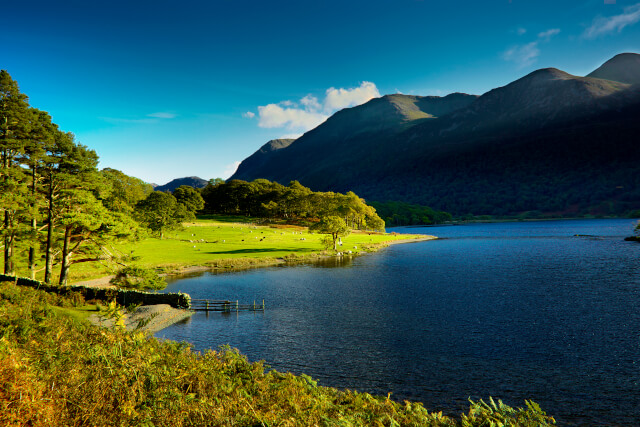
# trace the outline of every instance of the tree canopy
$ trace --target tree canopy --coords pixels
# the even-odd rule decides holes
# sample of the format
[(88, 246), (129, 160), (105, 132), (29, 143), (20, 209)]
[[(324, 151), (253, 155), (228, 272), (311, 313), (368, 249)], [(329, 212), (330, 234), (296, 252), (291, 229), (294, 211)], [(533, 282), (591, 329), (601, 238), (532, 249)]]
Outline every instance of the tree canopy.
[(322, 234), (326, 234), (330, 236), (334, 250), (337, 250), (337, 244), (338, 238), (346, 236), (350, 233), (351, 230), (342, 218), (334, 215), (324, 217), (318, 222), (311, 226), (309, 230)]
[(202, 191), (205, 204), (204, 211), (209, 213), (241, 215), (277, 219), (290, 220), (301, 219), (312, 220), (330, 216), (340, 216), (348, 227), (355, 229), (384, 231), (384, 221), (377, 215), (376, 210), (353, 192), (349, 192), (345, 194), (329, 192), (314, 192), (310, 189), (301, 185), (298, 181), (293, 181), (286, 186), (263, 179), (258, 179), (251, 182), (239, 180), (232, 180), (228, 182), (210, 182)]
[(4, 274), (16, 274), (16, 259), (28, 254), (28, 269), (32, 278), (43, 269), (46, 283), (52, 282), (54, 266), (60, 268), (59, 284), (66, 284), (70, 267), (79, 262), (101, 261), (118, 257), (108, 246), (115, 240), (130, 236), (138, 228), (129, 215), (134, 204), (151, 190), (140, 181), (113, 170), (97, 171), (98, 157), (95, 152), (78, 143), (72, 133), (62, 131), (52, 121), (48, 113), (29, 106), (27, 96), (21, 93), (17, 84), (5, 70), (0, 70), (0, 211)]
[(136, 205), (136, 218), (154, 232), (158, 233), (159, 237), (162, 239), (166, 231), (180, 227), (182, 222), (191, 219), (195, 219), (193, 212), (188, 211), (183, 204), (178, 203), (176, 198), (172, 194), (163, 192), (154, 191), (146, 198), (140, 201)]

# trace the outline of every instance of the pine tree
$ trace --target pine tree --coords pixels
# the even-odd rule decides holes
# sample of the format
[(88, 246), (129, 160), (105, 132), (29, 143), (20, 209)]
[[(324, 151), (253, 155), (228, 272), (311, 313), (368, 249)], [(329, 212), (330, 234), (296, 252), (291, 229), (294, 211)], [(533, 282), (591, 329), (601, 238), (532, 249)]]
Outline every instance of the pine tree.
[(19, 215), (28, 210), (27, 191), (24, 178), (25, 170), (18, 164), (18, 157), (24, 153), (24, 147), (29, 128), (29, 114), (27, 96), (21, 93), (17, 84), (5, 70), (0, 70), (0, 208), (3, 212), (2, 232), (4, 255), (4, 274), (15, 274), (14, 255), (14, 249), (16, 238), (19, 233)]

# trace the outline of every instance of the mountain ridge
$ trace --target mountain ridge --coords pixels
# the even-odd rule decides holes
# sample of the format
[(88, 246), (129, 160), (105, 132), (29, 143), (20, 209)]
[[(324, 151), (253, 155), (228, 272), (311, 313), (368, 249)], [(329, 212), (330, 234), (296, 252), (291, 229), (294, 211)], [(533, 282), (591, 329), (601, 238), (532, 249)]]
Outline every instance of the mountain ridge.
[[(640, 163), (640, 150), (633, 143), (637, 130), (633, 117), (640, 108), (640, 91), (636, 85), (592, 76), (611, 75), (620, 68), (615, 57), (585, 77), (575, 76), (555, 68), (540, 69), (480, 96), (462, 94), (462, 102), (453, 105), (451, 96), (430, 98), (395, 94), (374, 99), (360, 106), (342, 110), (280, 151), (277, 157), (254, 169), (246, 168), (231, 179), (265, 178), (286, 184), (294, 179), (317, 191), (353, 191), (370, 200), (397, 200), (424, 204), (456, 214), (511, 214), (529, 210), (562, 211), (575, 204), (581, 213), (596, 212), (604, 202), (611, 203), (615, 212), (640, 208), (640, 183), (633, 176)], [(640, 58), (636, 53), (623, 56), (624, 63), (632, 63)], [(561, 207), (558, 194), (574, 194)], [(443, 103), (449, 107), (433, 115), (436, 103)], [(631, 82), (640, 71), (639, 67), (624, 79)], [(545, 183), (556, 186), (557, 192), (543, 188)], [(520, 195), (518, 188), (536, 188)], [(615, 180), (620, 182), (605, 191), (596, 188), (613, 185)], [(508, 194), (510, 201), (506, 204), (499, 198)], [(566, 188), (566, 182), (572, 182), (578, 189)], [(460, 181), (466, 179), (468, 190)], [(535, 171), (546, 171), (547, 176)]]

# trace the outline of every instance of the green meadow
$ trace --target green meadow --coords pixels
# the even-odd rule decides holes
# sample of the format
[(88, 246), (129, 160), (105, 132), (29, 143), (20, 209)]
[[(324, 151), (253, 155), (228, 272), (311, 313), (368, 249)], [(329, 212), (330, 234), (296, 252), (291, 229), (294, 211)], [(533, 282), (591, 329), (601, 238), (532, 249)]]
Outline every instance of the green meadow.
[[(335, 256), (336, 252), (326, 250), (322, 241), (325, 235), (309, 232), (307, 227), (281, 224), (259, 225), (249, 222), (238, 217), (209, 217), (185, 224), (182, 229), (167, 233), (164, 239), (152, 237), (133, 242), (119, 243), (113, 246), (113, 250), (132, 257), (127, 263), (158, 269), (166, 274), (179, 273), (190, 267), (209, 268), (243, 268), (287, 262), (306, 261), (325, 256)], [(360, 254), (372, 251), (398, 240), (424, 239), (425, 235), (405, 235), (370, 232), (354, 231), (342, 239), (343, 245), (337, 249), (347, 256)], [(113, 274), (118, 265), (94, 262), (73, 265), (70, 274), (72, 282), (93, 279)]]

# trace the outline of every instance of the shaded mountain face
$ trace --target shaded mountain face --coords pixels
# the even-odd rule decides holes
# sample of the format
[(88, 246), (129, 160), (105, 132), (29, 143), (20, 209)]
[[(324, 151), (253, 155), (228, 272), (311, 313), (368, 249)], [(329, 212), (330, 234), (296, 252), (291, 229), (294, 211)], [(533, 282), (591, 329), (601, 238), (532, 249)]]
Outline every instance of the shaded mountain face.
[(622, 53), (612, 58), (586, 77), (590, 77), (615, 81), (630, 84), (640, 84), (640, 55), (632, 53)]
[(183, 185), (190, 186), (196, 188), (203, 188), (207, 185), (208, 181), (195, 176), (191, 177), (178, 178), (173, 180), (166, 184), (154, 187), (154, 191), (173, 191), (177, 188)]
[(257, 151), (241, 163), (233, 176), (243, 176), (243, 174), (251, 174), (252, 171), (259, 170), (266, 165), (269, 165), (278, 151), (291, 145), (296, 139), (276, 139), (268, 142)]
[(423, 97), (398, 94), (373, 99), (363, 105), (339, 111), (321, 125), (286, 145), (278, 144), (274, 151), (272, 140), (251, 156), (243, 161), (236, 172), (230, 179), (252, 180), (259, 177), (263, 177), (287, 184), (311, 171), (319, 173), (330, 173), (333, 161), (339, 158), (359, 158), (361, 150), (374, 151), (384, 150), (385, 142), (392, 136), (424, 121), (469, 105), (478, 97), (471, 95), (456, 93), (445, 97), (427, 96)]
[(454, 93), (444, 98), (392, 95), (372, 100), (361, 106), (343, 110), (278, 153), (277, 157), (255, 169), (247, 169), (231, 178), (247, 179), (265, 178), (285, 184), (295, 179), (315, 190), (353, 191), (369, 200), (397, 200), (423, 204), (460, 215), (468, 213), (502, 215), (533, 211), (562, 214), (617, 214), (640, 207), (640, 149), (636, 142), (639, 129), (640, 89), (628, 83), (640, 77), (640, 68), (630, 73), (619, 62), (632, 63), (638, 55), (611, 60), (598, 69), (611, 77), (614, 70), (625, 70), (625, 82), (593, 77), (579, 77), (551, 68), (538, 70), (503, 87), (494, 89), (479, 97)]

